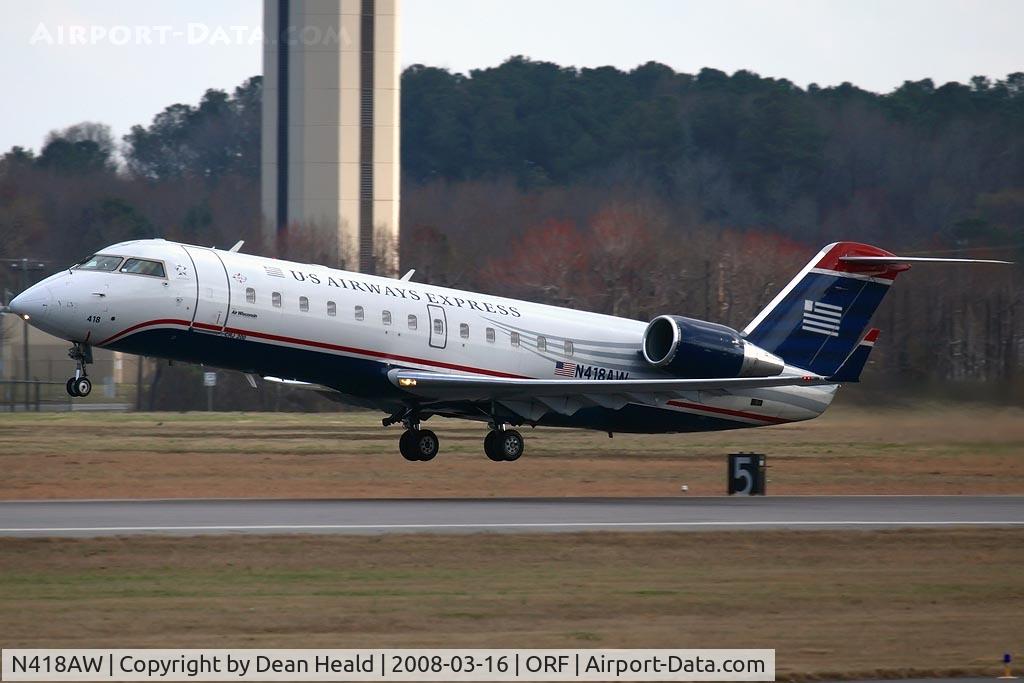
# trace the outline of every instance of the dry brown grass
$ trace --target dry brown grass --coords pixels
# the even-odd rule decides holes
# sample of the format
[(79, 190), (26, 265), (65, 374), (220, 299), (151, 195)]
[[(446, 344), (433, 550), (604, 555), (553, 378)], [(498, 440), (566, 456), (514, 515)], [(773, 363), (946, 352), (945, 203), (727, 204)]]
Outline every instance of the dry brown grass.
[(294, 497), (675, 496), (686, 483), (692, 494), (720, 494), (724, 486), (724, 454), (743, 449), (769, 453), (769, 493), (1024, 493), (1024, 411), (952, 408), (866, 410), (838, 407), (815, 421), (775, 427), (695, 435), (607, 435), (586, 431), (547, 429), (526, 430), (527, 454), (517, 463), (492, 463), (482, 456), (483, 425), (437, 418), (429, 423), (442, 439), (442, 454), (431, 463), (406, 463), (397, 453), (398, 428), (382, 429), (375, 414), (126, 414), (0, 415), (0, 498)]
[(432, 647), (776, 647), (779, 672), (784, 675), (902, 673), (912, 670), (993, 672), (1002, 652), (1013, 650), (1024, 630), (1020, 566), (1024, 559), (1024, 530), (678, 533), (343, 537), (233, 537), (64, 540), (0, 540), (0, 614), (4, 647)]

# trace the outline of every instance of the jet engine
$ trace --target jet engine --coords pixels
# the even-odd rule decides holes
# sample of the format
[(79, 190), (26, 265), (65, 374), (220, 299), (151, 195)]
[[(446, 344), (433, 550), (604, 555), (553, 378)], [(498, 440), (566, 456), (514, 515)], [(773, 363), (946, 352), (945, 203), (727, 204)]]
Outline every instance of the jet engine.
[(744, 340), (738, 331), (725, 326), (680, 316), (663, 315), (655, 318), (648, 324), (642, 339), (642, 355), (647, 363), (680, 378), (719, 378), (776, 376), (783, 371), (785, 364), (781, 358)]

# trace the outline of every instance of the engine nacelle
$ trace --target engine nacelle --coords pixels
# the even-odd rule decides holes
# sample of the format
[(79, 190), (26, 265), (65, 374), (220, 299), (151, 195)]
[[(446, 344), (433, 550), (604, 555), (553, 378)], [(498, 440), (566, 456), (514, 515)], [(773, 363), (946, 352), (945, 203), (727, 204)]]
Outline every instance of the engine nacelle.
[(642, 354), (647, 363), (656, 368), (662, 369), (677, 377), (698, 379), (709, 378), (759, 377), (775, 376), (783, 371), (785, 364), (782, 359), (744, 340), (737, 331), (725, 326), (679, 316), (663, 315), (655, 318), (650, 322), (643, 335)]

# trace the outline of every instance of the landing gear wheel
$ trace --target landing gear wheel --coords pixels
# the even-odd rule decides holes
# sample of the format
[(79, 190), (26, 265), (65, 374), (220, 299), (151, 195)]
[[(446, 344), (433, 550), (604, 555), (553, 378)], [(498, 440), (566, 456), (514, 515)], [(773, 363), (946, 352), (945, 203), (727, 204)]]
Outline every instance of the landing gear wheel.
[(76, 379), (74, 377), (67, 379), (66, 386), (66, 390), (69, 395), (73, 397), (77, 397), (78, 395), (75, 387), (76, 383)]
[(499, 433), (499, 437), (496, 442), (498, 445), (498, 449), (504, 461), (514, 461), (519, 459), (525, 450), (525, 443), (521, 434), (515, 430), (506, 430)]
[(81, 377), (73, 381), (74, 383), (73, 387), (75, 390), (75, 396), (84, 397), (90, 394), (92, 386), (91, 380), (86, 377)]
[(508, 462), (518, 460), (525, 450), (525, 443), (521, 434), (514, 430), (492, 430), (486, 436), (484, 442), (485, 453), (490, 460), (497, 462)]
[(415, 450), (416, 446), (415, 442), (417, 434), (417, 430), (408, 429), (404, 432), (400, 438), (399, 445), (400, 454), (408, 461), (418, 461), (419, 457)]
[(435, 433), (429, 430), (421, 430), (409, 429), (404, 432), (400, 439), (399, 445), (402, 456), (408, 461), (428, 461), (433, 459), (439, 451), (439, 441)]
[(493, 430), (487, 433), (484, 440), (484, 450), (485, 454), (491, 461), (498, 462), (504, 461), (504, 459), (498, 448), (498, 439), (501, 433), (497, 431)]
[(433, 459), (439, 451), (439, 441), (435, 433), (430, 430), (420, 430), (417, 435), (416, 444), (420, 461), (428, 461)]

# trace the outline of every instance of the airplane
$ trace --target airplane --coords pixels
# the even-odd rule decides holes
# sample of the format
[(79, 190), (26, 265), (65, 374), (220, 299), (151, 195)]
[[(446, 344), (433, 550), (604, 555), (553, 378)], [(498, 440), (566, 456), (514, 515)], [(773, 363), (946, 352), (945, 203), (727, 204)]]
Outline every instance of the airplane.
[(817, 417), (830, 405), (841, 383), (857, 382), (879, 333), (869, 321), (898, 274), (921, 262), (1009, 263), (1004, 261), (899, 256), (870, 245), (842, 241), (825, 246), (742, 330), (670, 313), (640, 321), (412, 282), (413, 271), (394, 279), (240, 253), (241, 241), (228, 251), (149, 238), (115, 244), (25, 290), (8, 307), (39, 329), (69, 341), (77, 369), (66, 385), (70, 396), (88, 396), (92, 385), (87, 373), (94, 347), (243, 372), (255, 388), (258, 379), (311, 389), (342, 403), (383, 411), (382, 425), (403, 424), (398, 451), (408, 461), (430, 461), (440, 452), (437, 435), (421, 423), (436, 415), (486, 422), (485, 455), (494, 462), (516, 461), (526, 449), (517, 427), (543, 425), (631, 433), (699, 432), (783, 424)]

